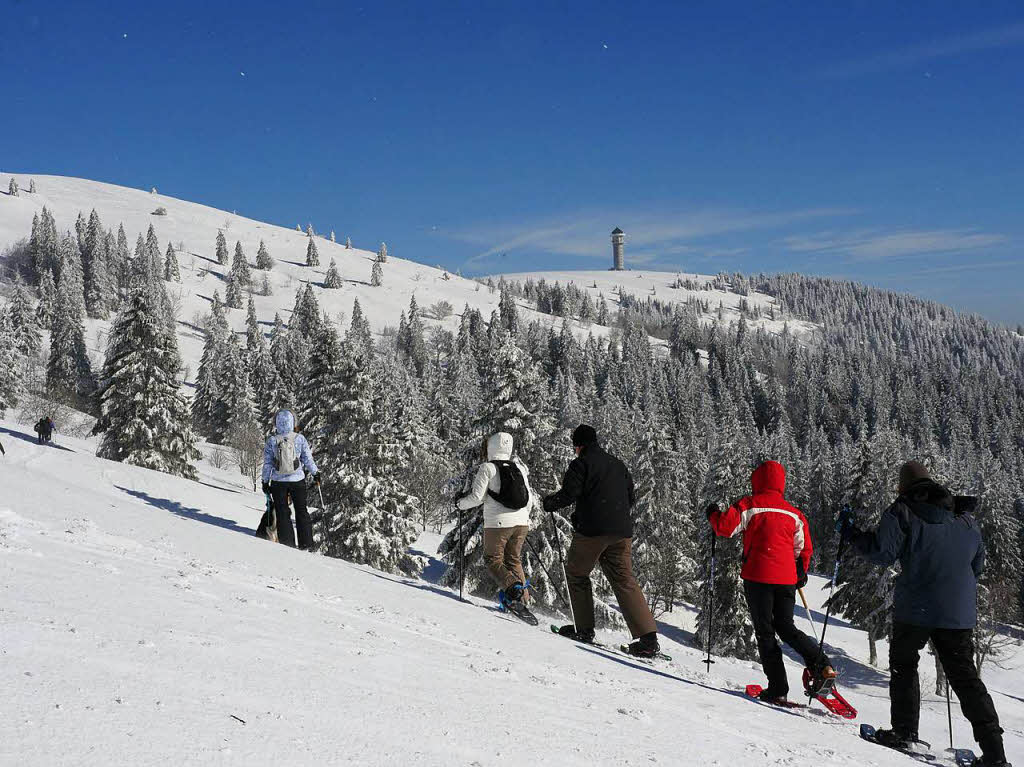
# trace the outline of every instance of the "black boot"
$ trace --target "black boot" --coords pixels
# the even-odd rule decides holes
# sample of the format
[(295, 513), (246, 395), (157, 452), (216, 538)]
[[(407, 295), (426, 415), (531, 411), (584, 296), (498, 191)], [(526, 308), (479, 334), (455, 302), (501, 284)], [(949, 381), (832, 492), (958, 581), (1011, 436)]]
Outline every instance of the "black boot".
[(879, 744), (891, 748), (899, 750), (909, 750), (915, 743), (919, 742), (918, 737), (916, 733), (906, 733), (901, 731), (889, 729), (877, 729), (875, 735), (875, 741)]
[(629, 644), (627, 648), (628, 654), (638, 657), (647, 658), (655, 657), (660, 651), (660, 647), (658, 641), (656, 632), (651, 632), (640, 637), (635, 641)]
[(780, 688), (774, 688), (770, 686), (764, 689), (759, 693), (758, 698), (760, 701), (771, 704), (776, 704), (785, 703), (787, 700), (788, 691)]
[(983, 754), (980, 758), (975, 761), (975, 767), (1010, 767), (1006, 760), (1004, 748), (1001, 735), (992, 735), (983, 738), (979, 741)]
[(564, 637), (588, 644), (593, 643), (595, 638), (595, 632), (592, 630), (585, 630), (578, 633), (575, 626), (572, 624), (562, 626), (557, 633)]

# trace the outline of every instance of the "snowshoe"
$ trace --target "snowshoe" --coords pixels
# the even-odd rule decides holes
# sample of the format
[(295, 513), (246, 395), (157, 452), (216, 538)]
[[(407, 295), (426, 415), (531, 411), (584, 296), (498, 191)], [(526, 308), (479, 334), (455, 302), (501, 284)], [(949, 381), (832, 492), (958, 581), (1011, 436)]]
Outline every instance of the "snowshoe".
[(764, 688), (756, 684), (746, 685), (745, 691), (746, 695), (751, 698), (765, 704), (787, 708), (806, 708), (803, 704), (788, 700), (785, 694), (780, 695), (775, 691), (770, 690), (770, 688)]
[(550, 628), (552, 632), (569, 639), (586, 644), (595, 644), (595, 633), (593, 630), (577, 633), (575, 626), (571, 624), (559, 627), (552, 624)]
[(657, 635), (652, 633), (644, 636), (631, 643), (623, 645), (623, 651), (630, 655), (640, 658), (653, 658), (658, 656), (660, 652), (660, 647), (657, 639)]
[(539, 621), (535, 615), (529, 610), (521, 599), (523, 588), (521, 584), (515, 584), (519, 589), (520, 599), (509, 599), (506, 595), (506, 591), (499, 592), (499, 611), (513, 615), (528, 624), (534, 626), (538, 625)]
[(867, 724), (862, 724), (860, 728), (860, 736), (867, 741), (898, 751), (919, 761), (935, 763), (936, 757), (931, 753), (931, 744), (919, 740), (916, 735), (894, 732), (893, 730), (877, 729)]
[(847, 719), (856, 719), (857, 711), (838, 691), (835, 686), (836, 674), (832, 666), (827, 666), (818, 674), (813, 674), (810, 670), (805, 668), (803, 675), (803, 681), (805, 692), (809, 700), (816, 700), (826, 707), (832, 713)]

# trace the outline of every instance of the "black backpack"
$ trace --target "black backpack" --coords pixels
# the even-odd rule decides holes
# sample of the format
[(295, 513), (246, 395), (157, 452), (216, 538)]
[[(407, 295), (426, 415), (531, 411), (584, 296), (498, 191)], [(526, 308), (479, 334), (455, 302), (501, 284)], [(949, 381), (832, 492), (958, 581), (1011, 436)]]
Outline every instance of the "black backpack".
[(529, 491), (522, 473), (518, 466), (511, 461), (499, 460), (490, 461), (497, 468), (500, 479), (500, 489), (498, 494), (488, 488), (488, 494), (504, 507), (513, 510), (518, 510), (527, 506), (529, 502)]

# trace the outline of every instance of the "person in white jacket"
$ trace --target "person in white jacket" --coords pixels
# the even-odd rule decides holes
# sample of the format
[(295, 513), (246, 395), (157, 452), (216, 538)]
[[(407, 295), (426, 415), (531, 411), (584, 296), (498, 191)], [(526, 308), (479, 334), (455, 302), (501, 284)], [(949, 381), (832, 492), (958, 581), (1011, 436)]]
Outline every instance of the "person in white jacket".
[(520, 604), (526, 594), (526, 580), (521, 561), (521, 551), (528, 532), (532, 500), (528, 480), (528, 469), (517, 459), (513, 459), (513, 436), (500, 431), (487, 440), (487, 461), (481, 464), (474, 478), (469, 492), (458, 500), (459, 509), (468, 510), (483, 504), (484, 524), (483, 538), (485, 563), (502, 591), (502, 604), (508, 607)]

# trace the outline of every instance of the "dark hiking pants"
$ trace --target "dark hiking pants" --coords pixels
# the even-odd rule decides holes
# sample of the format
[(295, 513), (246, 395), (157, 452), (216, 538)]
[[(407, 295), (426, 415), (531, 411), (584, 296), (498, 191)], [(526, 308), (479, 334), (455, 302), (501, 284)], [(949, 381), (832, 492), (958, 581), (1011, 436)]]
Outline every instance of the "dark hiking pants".
[(529, 529), (527, 525), (499, 528), (485, 528), (483, 532), (484, 560), (489, 570), (502, 591), (517, 583), (525, 584), (525, 576), (521, 561), (521, 551)]
[(634, 638), (656, 631), (656, 625), (643, 593), (633, 575), (631, 559), (631, 539), (618, 536), (583, 536), (577, 533), (572, 538), (565, 564), (572, 607), (577, 631), (583, 633), (594, 630), (594, 603), (590, 575), (595, 566), (599, 563), (615, 594), (619, 607)]
[(272, 481), (271, 492), (277, 515), (278, 532), (279, 542), (292, 547), (296, 547), (295, 534), (292, 527), (291, 514), (288, 502), (289, 498), (295, 509), (295, 524), (298, 540), (298, 549), (309, 549), (313, 546), (312, 525), (307, 508), (307, 490), (305, 482), (301, 480), (293, 482)]
[(931, 639), (950, 685), (960, 703), (965, 717), (971, 722), (975, 739), (987, 754), (998, 744), (1001, 751), (1002, 731), (993, 702), (976, 669), (974, 654), (973, 631), (968, 629), (945, 629), (914, 626), (894, 621), (890, 652), (890, 679), (891, 723), (894, 730), (907, 734), (918, 734), (920, 699), (918, 671), (919, 652)]
[(781, 647), (776, 639), (776, 635), (801, 656), (808, 669), (817, 670), (829, 663), (825, 655), (819, 655), (818, 643), (795, 627), (794, 617), (796, 586), (792, 585), (778, 585), (744, 581), (744, 591), (754, 627), (762, 667), (768, 680), (769, 688), (780, 695), (788, 693), (789, 686)]

